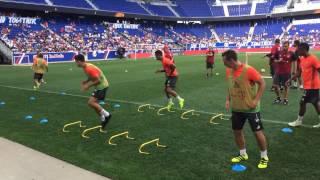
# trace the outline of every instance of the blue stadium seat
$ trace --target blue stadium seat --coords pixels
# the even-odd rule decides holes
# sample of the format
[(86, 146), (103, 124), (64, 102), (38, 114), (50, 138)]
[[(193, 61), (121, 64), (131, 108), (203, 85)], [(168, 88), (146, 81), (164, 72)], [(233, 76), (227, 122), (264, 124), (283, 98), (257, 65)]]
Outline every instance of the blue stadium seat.
[(292, 35), (308, 36), (308, 35), (317, 33), (318, 35), (319, 33), (320, 25), (319, 23), (317, 24), (307, 24), (299, 25), (295, 25), (290, 29), (289, 34)]
[(46, 0), (15, 0), (13, 1), (21, 2), (25, 2), (39, 4), (48, 4), (44, 1)]
[(84, 0), (51, 0), (51, 2), (55, 5), (63, 6), (67, 6), (85, 8), (92, 9), (92, 7)]
[(245, 37), (249, 36), (247, 35), (249, 31), (250, 27), (250, 23), (248, 22), (232, 22), (230, 23), (217, 24), (216, 23), (215, 28), (216, 33), (220, 36), (229, 35), (227, 36), (242, 38), (240, 37)]
[(252, 4), (247, 4), (245, 5), (232, 5), (228, 6), (229, 15), (232, 16), (250, 15)]
[(252, 6), (252, 4), (248, 4), (244, 5), (241, 5), (240, 8), (240, 15), (250, 15), (251, 10)]
[(256, 6), (255, 14), (266, 14), (270, 12), (270, 3), (257, 3)]
[(92, 0), (93, 3), (99, 8), (103, 10), (105, 10), (117, 12), (122, 12), (138, 14), (148, 14), (149, 16), (149, 13), (147, 12), (135, 2), (129, 2), (125, 0), (107, 0), (109, 1), (103, 0)]
[(268, 38), (274, 38), (275, 36), (279, 36), (283, 31), (283, 27), (284, 29), (288, 26), (289, 22), (289, 19), (272, 19), (268, 20), (261, 20), (257, 22), (257, 26), (255, 28), (254, 34), (257, 35), (261, 35)]
[(180, 6), (173, 6), (172, 8), (182, 17), (187, 17), (188, 16)]
[(213, 35), (212, 34), (209, 28), (207, 27), (209, 26), (203, 25), (193, 25), (195, 26), (191, 26), (190, 29), (190, 30), (192, 33), (193, 34), (199, 38), (209, 38)]
[(161, 16), (175, 16), (170, 10), (168, 7), (164, 6), (160, 6), (149, 4), (144, 5), (146, 6), (148, 10), (149, 10), (155, 14)]
[(272, 0), (271, 2), (271, 6), (273, 9), (274, 6), (285, 5), (286, 4), (288, 0)]
[(216, 17), (221, 16), (225, 16), (223, 6), (214, 6), (210, 9), (212, 9), (213, 16), (218, 16)]
[(183, 14), (184, 14), (188, 17), (208, 17), (212, 16), (212, 14), (208, 3), (207, 0), (197, 0), (196, 2), (193, 0), (176, 0), (177, 5), (181, 8), (179, 11), (183, 11), (182, 15)]

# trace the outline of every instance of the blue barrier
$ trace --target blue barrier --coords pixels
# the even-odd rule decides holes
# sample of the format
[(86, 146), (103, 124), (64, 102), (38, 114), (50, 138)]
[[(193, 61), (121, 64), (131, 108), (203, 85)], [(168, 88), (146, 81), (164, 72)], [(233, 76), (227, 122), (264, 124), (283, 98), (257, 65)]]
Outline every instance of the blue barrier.
[(187, 50), (205, 50), (209, 48), (208, 47), (212, 46), (211, 47), (219, 49), (220, 48), (232, 48), (230, 49), (239, 48), (268, 48), (272, 46), (274, 42), (270, 41), (263, 41), (261, 42), (249, 42), (237, 43), (229, 42), (231, 43), (223, 42), (212, 43), (202, 44), (196, 44), (198, 43), (193, 44), (189, 44), (185, 47), (187, 47)]
[[(52, 52), (48, 53), (43, 53), (45, 61), (46, 59), (48, 63), (66, 62), (73, 62), (74, 56), (78, 53), (74, 52)], [(89, 61), (108, 60), (112, 60), (118, 57), (116, 51), (95, 51), (93, 52), (88, 52), (87, 56), (88, 60)], [(33, 63), (33, 59), (35, 58), (36, 54), (37, 53), (14, 53), (13, 56), (13, 64), (28, 64)]]

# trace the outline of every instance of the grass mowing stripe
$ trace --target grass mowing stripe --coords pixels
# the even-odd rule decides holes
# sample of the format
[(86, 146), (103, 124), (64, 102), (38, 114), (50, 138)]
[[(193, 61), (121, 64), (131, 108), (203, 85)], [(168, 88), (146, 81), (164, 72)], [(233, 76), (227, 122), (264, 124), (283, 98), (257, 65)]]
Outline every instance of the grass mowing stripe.
[[(0, 84), (0, 87), (15, 89), (19, 90), (32, 91), (45, 93), (52, 94), (58, 94), (56, 95), (62, 94), (59, 92), (52, 91), (48, 91), (38, 90), (36, 91), (32, 89), (17, 87), (13, 86), (9, 86)], [(106, 98), (108, 101), (115, 102), (123, 103), (128, 104), (140, 105), (147, 104), (147, 103), (136, 102), (132, 101), (127, 101), (123, 100), (113, 99)], [(265, 122), (277, 124), (282, 124), (286, 125), (289, 123), (287, 122), (277, 121), (275, 120), (261, 119)], [(89, 98), (89, 96), (88, 96), (73, 94), (66, 93), (65, 96), (79, 97), (82, 98)], [(199, 110), (196, 110), (194, 111), (203, 114), (209, 114), (216, 115), (220, 113), (216, 113)], [(165, 106), (163, 106), (155, 104), (151, 104), (152, 106), (160, 108)], [(312, 126), (310, 125), (301, 125), (304, 127), (308, 128), (312, 128)], [(181, 110), (186, 111), (193, 110), (191, 109), (181, 109)], [(224, 116), (231, 117), (231, 115), (229, 114), (224, 114), (226, 115)], [(179, 111), (180, 109), (172, 108)]]

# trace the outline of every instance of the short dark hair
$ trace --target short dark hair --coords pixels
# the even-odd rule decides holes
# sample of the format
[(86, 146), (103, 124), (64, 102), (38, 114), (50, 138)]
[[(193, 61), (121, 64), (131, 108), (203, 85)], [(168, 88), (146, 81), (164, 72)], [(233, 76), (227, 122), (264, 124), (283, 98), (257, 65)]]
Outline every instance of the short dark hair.
[(161, 50), (157, 50), (156, 52), (155, 50), (155, 55), (158, 56), (162, 56), (163, 54)]
[(39, 58), (43, 58), (43, 54), (42, 53), (38, 53), (37, 56)]
[(309, 52), (309, 48), (310, 48), (308, 43), (302, 42), (304, 43), (300, 43), (299, 45), (299, 49), (302, 50), (304, 50), (308, 52)]
[(74, 59), (75, 59), (75, 61), (85, 62), (85, 58), (84, 55), (80, 54), (79, 54), (77, 55), (76, 55)]
[(276, 43), (280, 43), (280, 39), (276, 39), (275, 42)]
[(222, 53), (222, 58), (223, 56), (226, 60), (231, 61), (232, 59), (236, 61), (238, 60), (237, 55), (237, 53), (233, 50), (229, 49), (231, 50), (228, 50)]
[(299, 46), (300, 42), (299, 40), (295, 40), (294, 43), (294, 45)]

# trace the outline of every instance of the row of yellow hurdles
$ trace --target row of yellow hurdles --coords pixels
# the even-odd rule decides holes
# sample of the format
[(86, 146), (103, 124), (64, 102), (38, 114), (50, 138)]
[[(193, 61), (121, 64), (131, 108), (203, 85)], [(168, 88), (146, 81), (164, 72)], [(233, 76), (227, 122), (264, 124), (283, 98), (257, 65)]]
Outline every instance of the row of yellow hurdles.
[[(143, 151), (143, 148), (147, 145), (155, 143), (157, 147), (164, 148), (168, 147), (160, 144), (160, 138), (156, 138), (156, 139), (151, 140), (144, 143), (140, 145), (139, 149), (139, 153), (144, 154), (150, 154), (149, 152)], [(133, 140), (135, 139), (129, 136), (129, 131), (126, 131), (121, 133), (113, 135), (109, 138), (108, 143), (110, 145), (116, 146), (117, 144), (113, 142), (113, 139), (118, 138), (116, 137), (124, 136), (126, 139)], [(98, 130), (99, 128), (99, 132), (103, 133), (107, 132), (103, 130), (101, 125), (93, 127), (89, 128), (88, 128), (83, 131), (81, 135), (82, 137), (87, 139), (90, 138), (87, 134), (92, 131), (94, 130)], [(62, 130), (65, 133), (71, 132), (70, 131), (66, 129), (71, 126), (77, 125), (81, 128), (85, 128), (86, 126), (82, 124), (82, 121), (78, 121), (66, 124), (65, 124)], [(181, 119), (189, 119), (190, 115), (193, 116), (197, 116), (201, 115), (195, 112), (197, 111), (193, 110), (188, 110), (181, 114)], [(224, 114), (216, 114), (208, 121), (212, 124), (220, 124), (215, 122), (214, 122), (216, 119), (227, 120), (224, 118)], [(138, 107), (138, 112), (144, 112), (143, 109), (145, 108), (152, 109), (156, 109), (150, 104), (145, 104)], [(160, 112), (166, 110), (170, 112), (175, 112), (165, 107), (164, 108), (160, 108), (157, 113), (159, 115), (165, 115)]]
[[(192, 109), (191, 110), (187, 110), (181, 114), (180, 118), (184, 120), (190, 119), (190, 116), (200, 116), (200, 114), (195, 111), (197, 110)], [(223, 120), (229, 120), (225, 118), (227, 116), (221, 113), (213, 113), (211, 119), (210, 117), (209, 123), (212, 124), (216, 125), (220, 123), (214, 122), (218, 119)], [(137, 111), (140, 112), (145, 112), (144, 109), (146, 109), (146, 108), (151, 110), (155, 110), (155, 106), (154, 108), (151, 104), (145, 104), (140, 106), (139, 106)], [(168, 107), (164, 107), (157, 110), (157, 115), (162, 116), (166, 114), (163, 114), (163, 111), (174, 112), (176, 111), (169, 109)]]
[[(143, 151), (144, 146), (148, 145), (149, 144), (155, 143), (157, 147), (165, 148), (168, 146), (162, 145), (160, 144), (159, 140), (161, 139), (157, 138), (150, 141), (144, 143), (140, 145), (139, 149), (139, 153), (144, 154), (150, 154), (149, 152)], [(112, 136), (109, 138), (108, 143), (110, 145), (116, 146), (117, 144), (113, 142), (113, 138), (114, 139), (118, 137), (123, 136), (127, 139), (133, 140), (135, 139), (129, 136), (129, 131), (125, 131), (125, 132), (120, 133)], [(81, 135), (82, 137), (87, 139), (91, 138), (87, 135), (88, 133), (88, 132), (99, 129), (99, 132), (104, 133), (106, 133), (107, 132), (103, 130), (101, 125), (97, 126), (90, 128), (84, 130)], [(71, 123), (65, 124), (62, 131), (65, 133), (66, 133), (70, 132), (67, 128), (74, 125), (79, 125), (80, 128), (84, 128), (87, 126), (83, 125), (82, 126), (82, 121), (77, 121)]]

